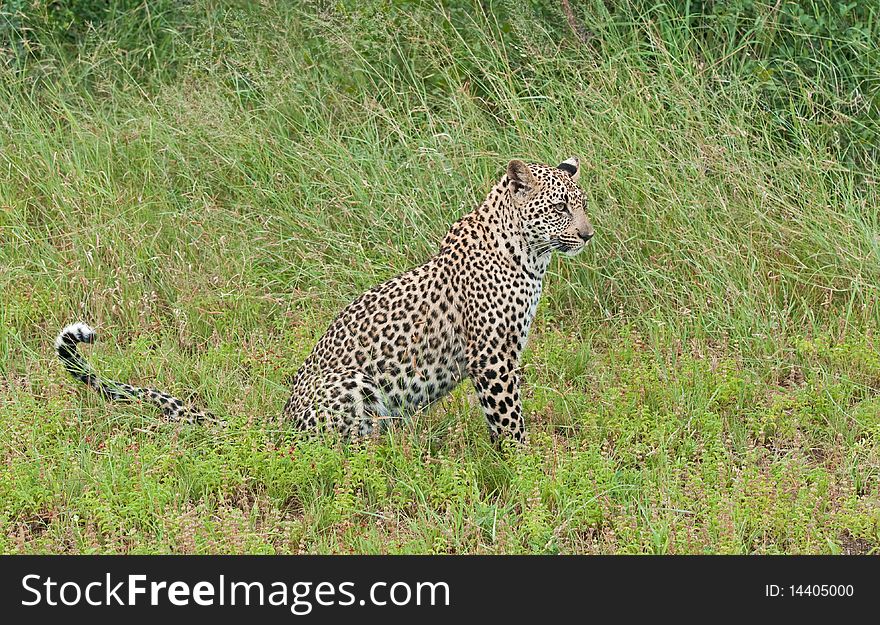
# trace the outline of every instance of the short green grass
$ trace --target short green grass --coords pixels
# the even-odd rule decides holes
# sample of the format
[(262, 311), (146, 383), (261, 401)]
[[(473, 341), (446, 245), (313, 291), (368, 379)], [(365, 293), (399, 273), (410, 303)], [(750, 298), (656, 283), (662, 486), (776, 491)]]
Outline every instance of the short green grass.
[[(0, 553), (868, 553), (880, 550), (880, 224), (877, 171), (843, 163), (808, 118), (767, 109), (745, 78), (708, 70), (696, 50), (670, 48), (657, 30), (588, 47), (544, 33), (534, 24), (418, 7), (396, 12), (384, 3), (226, 5), (198, 1), (186, 8), (195, 27), (174, 32), (166, 48), (131, 56), (98, 31), (71, 57), (49, 57), (25, 70), (0, 71)], [(499, 453), (492, 447), (468, 382), (431, 411), (364, 445), (296, 435), (273, 421), (286, 399), (288, 381), (336, 312), (361, 291), (428, 258), (451, 223), (479, 202), (512, 156), (553, 163), (579, 154), (596, 237), (584, 255), (553, 261), (524, 366), (530, 447)], [(227, 417), (227, 427), (165, 424), (146, 406), (107, 403), (68, 378), (54, 358), (51, 342), (62, 325), (79, 319), (97, 327), (100, 341), (86, 355), (108, 377), (165, 388)], [(154, 69), (138, 73), (143, 58), (160, 53)]]

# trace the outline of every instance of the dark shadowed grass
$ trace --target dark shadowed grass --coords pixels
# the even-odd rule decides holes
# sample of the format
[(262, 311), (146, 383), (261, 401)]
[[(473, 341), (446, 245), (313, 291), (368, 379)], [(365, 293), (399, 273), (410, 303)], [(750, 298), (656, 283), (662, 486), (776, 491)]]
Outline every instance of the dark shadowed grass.
[[(742, 76), (705, 71), (685, 47), (663, 55), (623, 38), (588, 47), (536, 33), (527, 47), (490, 16), (466, 17), (416, 9), (408, 13), (285, 7), (221, 8), (197, 2), (186, 10), (199, 28), (181, 31), (168, 51), (175, 69), (137, 77), (127, 58), (97, 32), (76, 59), (56, 60), (48, 81), (36, 70), (4, 70), (0, 91), (0, 500), (0, 550), (7, 552), (456, 552), (777, 553), (871, 551), (880, 546), (880, 344), (880, 229), (876, 170), (845, 164), (806, 120), (790, 122), (780, 142), (779, 120)], [(553, 163), (579, 154), (597, 236), (580, 258), (554, 260), (525, 363), (530, 448), (502, 456), (492, 449), (468, 384), (436, 408), (365, 446), (298, 437), (273, 421), (286, 399), (287, 382), (336, 312), (367, 287), (427, 259), (450, 224), (479, 202), (512, 156)], [(87, 355), (107, 375), (170, 390), (229, 418), (226, 429), (162, 423), (146, 406), (108, 404), (73, 384), (54, 360), (51, 343), (61, 325), (81, 318), (96, 326), (100, 339)]]

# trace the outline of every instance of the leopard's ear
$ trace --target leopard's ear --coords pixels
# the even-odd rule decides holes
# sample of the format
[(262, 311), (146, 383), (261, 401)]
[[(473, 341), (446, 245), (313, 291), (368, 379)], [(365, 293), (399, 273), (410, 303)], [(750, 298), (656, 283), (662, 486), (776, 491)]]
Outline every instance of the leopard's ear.
[(577, 182), (580, 172), (579, 159), (577, 156), (573, 156), (558, 165), (557, 168), (564, 171), (569, 174), (573, 181)]
[(527, 193), (532, 190), (537, 186), (537, 181), (531, 171), (527, 164), (520, 160), (511, 160), (507, 168), (507, 176), (510, 182), (512, 192), (517, 193), (522, 192)]

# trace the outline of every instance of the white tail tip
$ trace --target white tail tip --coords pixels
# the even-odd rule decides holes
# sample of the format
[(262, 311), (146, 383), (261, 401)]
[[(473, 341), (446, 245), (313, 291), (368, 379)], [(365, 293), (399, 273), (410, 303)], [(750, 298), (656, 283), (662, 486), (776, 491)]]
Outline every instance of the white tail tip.
[(81, 342), (88, 343), (94, 342), (97, 336), (95, 331), (88, 325), (82, 322), (68, 325), (61, 331), (56, 339), (55, 344), (56, 350), (65, 344), (77, 343)]

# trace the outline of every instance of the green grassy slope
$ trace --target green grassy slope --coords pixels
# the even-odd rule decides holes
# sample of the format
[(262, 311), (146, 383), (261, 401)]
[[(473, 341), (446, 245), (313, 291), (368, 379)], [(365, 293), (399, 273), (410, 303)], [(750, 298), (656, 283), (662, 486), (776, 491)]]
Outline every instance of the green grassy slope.
[[(877, 176), (870, 159), (854, 165), (801, 113), (782, 118), (741, 75), (713, 70), (697, 47), (679, 46), (659, 28), (582, 45), (572, 36), (559, 38), (528, 21), (424, 9), (396, 12), (375, 1), (358, 10), (268, 3), (247, 9), (196, 2), (160, 48), (126, 51), (115, 43), (118, 30), (93, 33), (76, 53), (2, 70), (0, 97), (0, 552), (734, 553), (867, 552), (880, 548), (880, 224)], [(478, 203), (512, 157), (553, 163), (579, 154), (596, 238), (579, 258), (553, 260), (525, 363), (530, 448), (501, 456), (492, 449), (468, 383), (435, 409), (365, 446), (301, 438), (271, 422), (286, 400), (287, 382), (336, 312), (364, 289), (429, 257), (450, 224)], [(127, 382), (159, 386), (227, 417), (226, 429), (162, 423), (149, 407), (107, 403), (75, 384), (55, 362), (51, 343), (61, 326), (79, 319), (97, 327), (100, 341), (86, 355), (104, 373)]]

